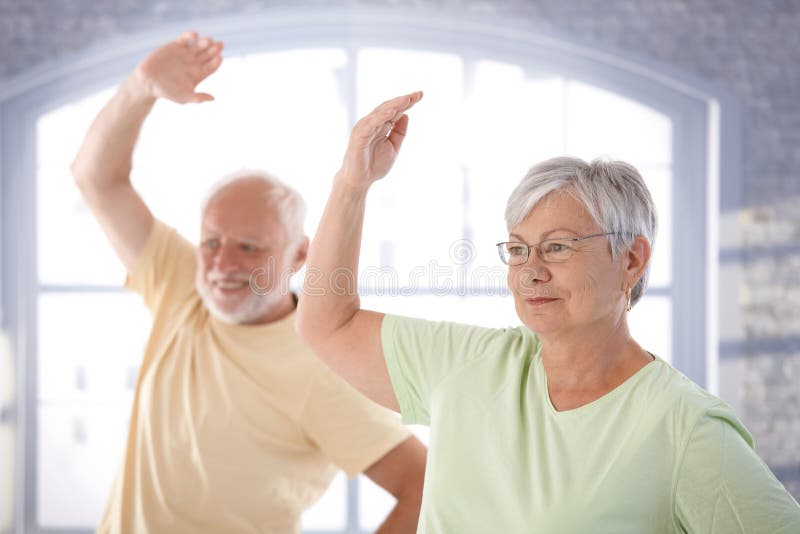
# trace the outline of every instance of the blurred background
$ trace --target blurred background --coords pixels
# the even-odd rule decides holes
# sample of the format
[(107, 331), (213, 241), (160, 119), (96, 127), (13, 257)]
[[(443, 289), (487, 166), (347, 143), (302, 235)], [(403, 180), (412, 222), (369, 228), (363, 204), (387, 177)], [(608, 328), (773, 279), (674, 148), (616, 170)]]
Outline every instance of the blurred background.
[[(379, 102), (406, 91), (423, 89), (427, 96), (412, 112), (409, 135), (397, 166), (370, 196), (362, 255), (364, 304), (384, 311), (497, 326), (518, 324), (493, 244), (507, 237), (502, 215), (506, 197), (531, 164), (556, 155), (621, 158), (639, 167), (656, 200), (660, 223), (648, 293), (630, 315), (635, 338), (734, 407), (754, 436), (757, 450), (796, 499), (800, 499), (800, 49), (800, 3), (790, 1), (587, 0), (299, 1), (0, 1), (0, 442), (0, 533), (90, 532), (99, 518), (121, 455), (138, 368), (150, 322), (141, 300), (121, 290), (124, 273), (72, 183), (68, 167), (91, 120), (129, 71), (153, 48), (188, 28), (226, 41), (225, 63), (201, 88), (217, 97), (215, 103), (188, 107), (159, 102), (145, 126), (135, 157), (133, 182), (155, 214), (195, 241), (199, 233), (199, 205), (207, 188), (225, 173), (244, 167), (264, 168), (297, 187), (309, 204), (307, 231), (312, 235), (353, 122)], [(392, 500), (367, 480), (338, 477), (322, 500), (303, 517), (306, 533), (360, 533), (376, 528)], [(414, 429), (426, 441), (426, 428)]]

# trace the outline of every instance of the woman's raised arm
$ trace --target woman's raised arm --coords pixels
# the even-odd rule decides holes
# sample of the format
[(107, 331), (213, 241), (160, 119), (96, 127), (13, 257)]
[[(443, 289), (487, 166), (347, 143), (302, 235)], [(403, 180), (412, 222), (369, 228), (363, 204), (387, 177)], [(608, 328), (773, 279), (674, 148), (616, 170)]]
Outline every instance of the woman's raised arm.
[(352, 385), (374, 401), (393, 410), (400, 410), (390, 381), (381, 344), (381, 328), (383, 314), (360, 309), (360, 300), (357, 292), (358, 264), (367, 192), (373, 183), (386, 175), (395, 161), (407, 131), (408, 119), (406, 112), (423, 97), (420, 91), (386, 101), (355, 124), (341, 168), (335, 177), (331, 193), (308, 254), (305, 281), (297, 312), (297, 328), (299, 333), (321, 359)]

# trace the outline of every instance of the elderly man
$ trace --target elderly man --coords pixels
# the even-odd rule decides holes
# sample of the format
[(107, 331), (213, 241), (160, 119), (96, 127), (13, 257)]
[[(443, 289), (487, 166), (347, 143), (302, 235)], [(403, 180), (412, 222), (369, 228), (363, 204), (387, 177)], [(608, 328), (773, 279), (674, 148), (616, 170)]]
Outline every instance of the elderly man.
[(418, 520), (426, 450), (389, 412), (367, 400), (326, 369), (296, 337), (292, 323), (297, 298), (281, 284), (281, 277), (303, 266), (309, 241), (302, 233), (304, 202), (294, 190), (265, 174), (253, 172), (232, 176), (212, 191), (203, 209), (200, 247), (195, 247), (153, 216), (129, 181), (132, 154), (141, 126), (158, 97), (181, 103), (212, 101), (211, 95), (195, 92), (196, 85), (220, 68), (223, 43), (188, 32), (154, 51), (121, 86), (93, 123), (71, 169), (83, 196), (128, 271), (126, 286), (142, 295), (154, 318), (136, 389), (124, 459), (98, 531), (103, 533), (300, 532), (299, 515), (323, 493), (339, 466), (350, 476), (362, 472), (397, 498), (397, 504), (378, 532), (414, 532)]

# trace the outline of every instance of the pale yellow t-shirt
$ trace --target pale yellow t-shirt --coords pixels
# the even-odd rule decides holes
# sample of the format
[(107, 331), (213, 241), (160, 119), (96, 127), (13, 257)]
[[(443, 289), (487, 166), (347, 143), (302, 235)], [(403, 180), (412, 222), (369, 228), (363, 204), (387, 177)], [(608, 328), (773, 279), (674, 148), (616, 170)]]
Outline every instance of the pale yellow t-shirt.
[(115, 481), (98, 533), (299, 533), (301, 512), (322, 495), (340, 466), (350, 477), (364, 470), (410, 435), (397, 416), (363, 397), (325, 367), (295, 335), (292, 315), (276, 322), (257, 326), (229, 325), (209, 315), (194, 287), (196, 260), (193, 246), (162, 222), (157, 221), (126, 286), (142, 295), (154, 318), (136, 389), (123, 463)]

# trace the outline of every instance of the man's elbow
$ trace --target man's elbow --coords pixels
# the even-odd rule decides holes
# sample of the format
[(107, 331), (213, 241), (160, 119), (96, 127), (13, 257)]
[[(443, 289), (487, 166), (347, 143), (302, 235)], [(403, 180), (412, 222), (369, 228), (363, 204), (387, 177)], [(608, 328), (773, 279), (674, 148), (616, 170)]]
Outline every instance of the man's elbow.
[(418, 444), (421, 450), (416, 458), (408, 467), (405, 483), (398, 495), (398, 500), (404, 500), (410, 504), (415, 505), (418, 511), (421, 504), (422, 499), (427, 457), (427, 450), (422, 444)]
[(423, 493), (424, 479), (424, 464), (422, 469), (418, 471), (414, 468), (407, 476), (407, 481), (403, 488), (396, 496), (398, 503), (402, 503), (415, 511), (418, 516), (421, 505)]
[(394, 516), (390, 521), (395, 528), (387, 529), (387, 532), (416, 532), (422, 505), (426, 455), (424, 447), (420, 444), (415, 444), (420, 448), (414, 458), (404, 463), (404, 469), (398, 477), (397, 484), (391, 492), (397, 501), (392, 515)]
[(79, 189), (83, 190), (86, 182), (82, 164), (80, 160), (80, 157), (76, 157), (74, 161), (71, 163), (70, 170), (73, 180), (76, 185)]
[(422, 502), (422, 492), (420, 487), (419, 493), (409, 494), (397, 499), (394, 512), (398, 516), (396, 532), (408, 532), (410, 533), (417, 532), (421, 510)]
[(88, 201), (99, 195), (98, 185), (92, 178), (92, 172), (88, 165), (79, 154), (71, 164), (70, 169), (73, 181), (78, 188), (83, 198)]
[(392, 450), (365, 473), (395, 497), (398, 503), (417, 504), (417, 509), (422, 499), (424, 480), (427, 458), (427, 449), (415, 436), (410, 436)]

